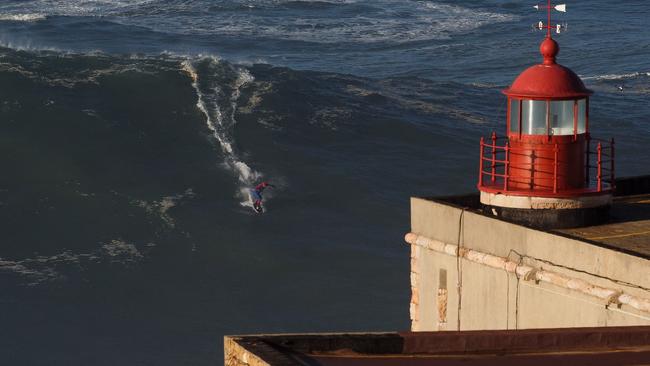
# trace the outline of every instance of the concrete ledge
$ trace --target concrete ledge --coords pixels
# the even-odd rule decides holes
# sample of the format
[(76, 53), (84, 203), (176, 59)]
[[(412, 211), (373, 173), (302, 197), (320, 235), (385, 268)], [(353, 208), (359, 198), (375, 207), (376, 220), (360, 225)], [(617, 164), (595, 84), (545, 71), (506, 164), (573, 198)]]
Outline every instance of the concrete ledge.
[[(644, 364), (650, 356), (650, 326), (628, 327), (548, 329), (505, 331), (412, 332), (335, 334), (250, 335), (226, 337), (226, 355), (261, 355), (254, 360), (234, 357), (226, 360), (226, 366), (261, 365), (396, 365), (444, 365), (448, 364), (491, 365), (551, 364), (628, 365)], [(232, 351), (229, 347), (234, 347), (237, 351)]]
[(497, 206), (506, 208), (527, 209), (539, 210), (542, 209), (552, 209), (556, 210), (563, 209), (581, 209), (612, 205), (612, 196), (610, 193), (594, 196), (586, 196), (571, 198), (558, 198), (538, 197), (518, 196), (485, 192), (480, 191), (480, 202), (485, 205), (492, 206)]

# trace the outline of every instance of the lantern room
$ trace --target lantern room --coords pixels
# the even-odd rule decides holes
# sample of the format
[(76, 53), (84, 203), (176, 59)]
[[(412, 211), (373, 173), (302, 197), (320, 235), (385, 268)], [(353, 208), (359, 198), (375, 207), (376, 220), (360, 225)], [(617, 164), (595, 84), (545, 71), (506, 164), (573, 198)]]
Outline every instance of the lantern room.
[(522, 73), (514, 82), (511, 87), (502, 92), (508, 97), (508, 106), (507, 125), (508, 137), (514, 139), (537, 139), (541, 136), (551, 137), (556, 136), (571, 136), (575, 138), (579, 135), (587, 133), (588, 121), (588, 97), (593, 93), (586, 88), (578, 76), (571, 70), (556, 63), (555, 59), (559, 49), (557, 42), (551, 38), (546, 38), (539, 47), (544, 59), (543, 63), (529, 68)]
[(495, 132), (489, 137), (481, 139), (478, 188), (481, 193), (481, 202), (489, 213), (532, 221), (547, 227), (565, 227), (587, 225), (609, 208), (614, 187), (614, 140), (600, 140), (591, 137), (589, 119), (589, 98), (592, 93), (572, 70), (556, 63), (559, 47), (549, 33), (540, 46), (542, 63), (529, 67), (517, 77), (510, 87), (503, 91), (507, 98), (507, 108), (505, 132), (500, 138)]

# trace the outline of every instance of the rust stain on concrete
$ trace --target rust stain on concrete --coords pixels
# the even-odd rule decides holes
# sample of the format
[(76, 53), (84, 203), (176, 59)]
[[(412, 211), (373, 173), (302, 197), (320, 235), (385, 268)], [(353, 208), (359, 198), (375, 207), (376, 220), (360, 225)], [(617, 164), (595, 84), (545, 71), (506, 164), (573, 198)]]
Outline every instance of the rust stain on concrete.
[(439, 289), (437, 297), (438, 317), (438, 324), (439, 330), (445, 330), (447, 323), (447, 311), (448, 297), (448, 293), (447, 289)]

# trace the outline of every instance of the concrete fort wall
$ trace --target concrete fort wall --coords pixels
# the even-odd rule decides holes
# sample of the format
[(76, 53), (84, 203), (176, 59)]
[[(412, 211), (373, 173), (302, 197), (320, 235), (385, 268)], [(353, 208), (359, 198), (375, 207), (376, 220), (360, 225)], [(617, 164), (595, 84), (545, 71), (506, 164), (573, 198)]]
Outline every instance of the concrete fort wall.
[(411, 198), (411, 232), (405, 237), (411, 246), (411, 281), (412, 295), (410, 309), (413, 331), (507, 329), (641, 325), (650, 325), (650, 261), (644, 258), (601, 247), (579, 240), (514, 224), (442, 202), (418, 198)]

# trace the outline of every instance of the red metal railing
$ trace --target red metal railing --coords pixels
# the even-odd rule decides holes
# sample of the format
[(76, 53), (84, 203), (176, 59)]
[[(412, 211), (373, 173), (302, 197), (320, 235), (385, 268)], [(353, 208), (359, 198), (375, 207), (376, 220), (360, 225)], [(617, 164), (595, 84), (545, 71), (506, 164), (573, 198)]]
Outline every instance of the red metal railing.
[[(614, 161), (615, 153), (614, 140), (588, 139), (586, 144), (585, 159), (585, 181), (581, 188), (568, 188), (561, 186), (558, 182), (564, 182), (568, 177), (566, 162), (558, 160), (558, 143), (540, 147), (536, 145), (535, 149), (511, 147), (506, 137), (497, 137), (494, 133), (488, 138), (481, 137), (480, 148), (479, 173), (478, 187), (483, 190), (494, 192), (503, 192), (513, 194), (528, 194), (532, 191), (544, 195), (555, 196), (603, 192), (612, 191), (615, 187), (615, 166)], [(524, 184), (521, 180), (521, 173), (516, 175), (511, 174), (513, 170), (530, 172), (531, 177)], [(547, 179), (532, 179), (536, 172), (543, 174)], [(522, 185), (529, 185), (525, 190)], [(518, 158), (513, 160), (513, 155)]]
[[(614, 139), (608, 140), (610, 141), (599, 139), (591, 139), (589, 142), (587, 152), (587, 162), (586, 166), (587, 172), (587, 184), (596, 187), (598, 192), (605, 190), (613, 190), (615, 186), (615, 144)], [(590, 163), (592, 154), (596, 156), (596, 165), (591, 165)], [(591, 152), (590, 144), (594, 144), (596, 148), (596, 152)], [(593, 170), (595, 175), (594, 179), (590, 179), (591, 175)]]

